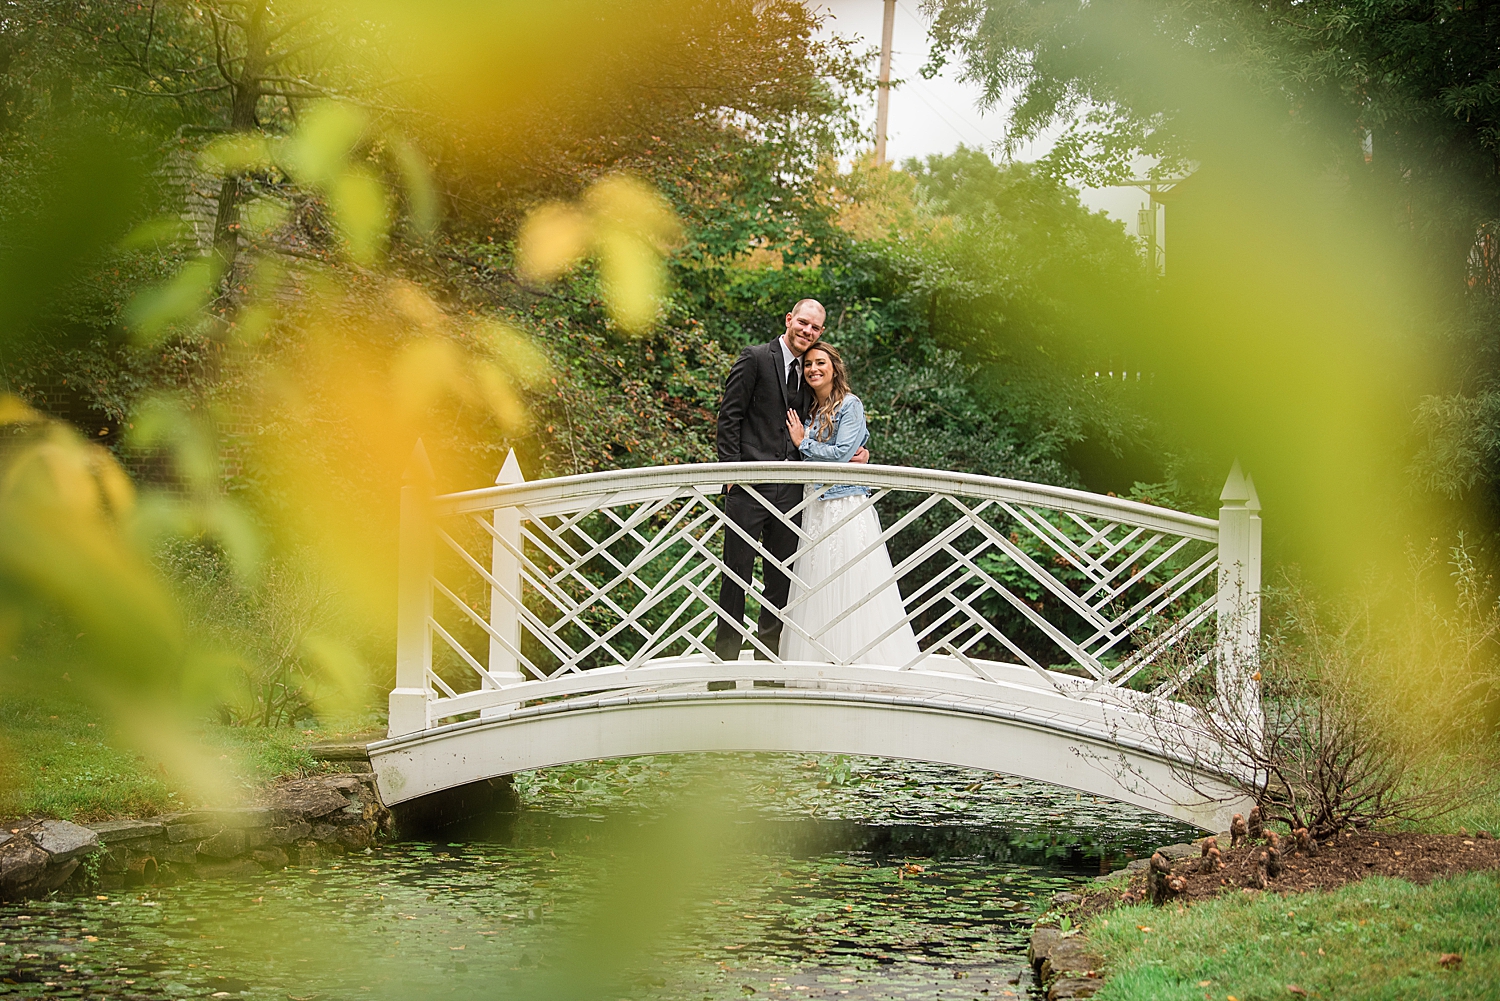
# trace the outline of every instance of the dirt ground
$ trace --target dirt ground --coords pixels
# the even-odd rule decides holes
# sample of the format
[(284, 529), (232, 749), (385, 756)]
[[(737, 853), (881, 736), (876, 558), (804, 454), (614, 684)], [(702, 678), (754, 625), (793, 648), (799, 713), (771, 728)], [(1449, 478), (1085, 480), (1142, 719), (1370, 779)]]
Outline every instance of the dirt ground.
[[(1332, 889), (1377, 874), (1422, 884), (1438, 878), (1478, 870), (1500, 868), (1500, 841), (1485, 834), (1459, 835), (1354, 832), (1342, 834), (1319, 845), (1316, 856), (1295, 855), (1283, 839), (1283, 868), (1279, 876), (1267, 881), (1267, 891), (1289, 893)], [(1187, 887), (1176, 899), (1190, 903), (1251, 886), (1260, 852), (1265, 849), (1265, 841), (1229, 849), (1227, 837), (1219, 841), (1224, 867), (1217, 872), (1201, 872), (1199, 856), (1173, 861), (1172, 874), (1186, 878)], [(1146, 871), (1132, 873), (1127, 891), (1089, 893), (1073, 913), (1076, 920), (1120, 904), (1146, 900)]]

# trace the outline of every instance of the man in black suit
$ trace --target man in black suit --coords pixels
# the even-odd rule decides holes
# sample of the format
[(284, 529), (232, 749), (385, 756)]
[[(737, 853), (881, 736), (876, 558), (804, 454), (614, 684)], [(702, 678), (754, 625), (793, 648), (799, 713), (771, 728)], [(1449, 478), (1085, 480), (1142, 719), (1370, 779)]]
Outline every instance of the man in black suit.
[[(821, 336), (827, 311), (815, 299), (802, 299), (785, 317), (785, 333), (769, 343), (744, 349), (727, 376), (717, 422), (717, 448), (719, 462), (801, 460), (801, 454), (791, 438), (787, 425), (787, 412), (794, 409), (806, 422), (813, 398), (801, 377), (801, 357)], [(726, 486), (726, 516), (780, 562), (790, 561), (797, 548), (797, 534), (740, 484)], [(763, 559), (763, 601), (757, 624), (757, 638), (772, 652), (778, 654), (783, 623), (774, 610), (785, 606), (791, 581), (783, 571)], [(738, 660), (742, 637), (732, 624), (744, 620), (745, 591), (742, 585), (727, 575), (722, 576), (719, 599), (721, 614), (716, 633), (715, 652), (724, 661)], [(725, 565), (744, 582), (752, 580), (756, 551), (739, 533), (726, 528), (724, 547)], [(802, 484), (755, 484), (755, 492), (785, 515), (802, 501)], [(862, 448), (853, 461), (868, 462), (868, 452)], [(734, 682), (714, 683), (726, 688)]]

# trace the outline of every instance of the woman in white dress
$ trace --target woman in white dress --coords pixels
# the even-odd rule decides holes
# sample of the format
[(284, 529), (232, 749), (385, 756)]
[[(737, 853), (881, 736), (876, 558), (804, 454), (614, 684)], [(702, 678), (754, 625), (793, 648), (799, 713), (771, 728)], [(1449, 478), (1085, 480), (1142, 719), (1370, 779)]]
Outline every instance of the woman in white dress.
[[(840, 522), (868, 503), (869, 489), (858, 485), (809, 484), (805, 489), (802, 528), (807, 537), (796, 559), (780, 653), (786, 661), (851, 662), (902, 667), (921, 656), (911, 625), (900, 621), (906, 615), (885, 544), (877, 543), (882, 527), (872, 504), (840, 526)], [(787, 411), (789, 433), (806, 461), (846, 464), (869, 437), (863, 404), (849, 389), (844, 363), (835, 348), (821, 343), (809, 348), (803, 358), (803, 377), (815, 398), (806, 427), (795, 411)], [(840, 620), (839, 616), (864, 600), (864, 604)]]

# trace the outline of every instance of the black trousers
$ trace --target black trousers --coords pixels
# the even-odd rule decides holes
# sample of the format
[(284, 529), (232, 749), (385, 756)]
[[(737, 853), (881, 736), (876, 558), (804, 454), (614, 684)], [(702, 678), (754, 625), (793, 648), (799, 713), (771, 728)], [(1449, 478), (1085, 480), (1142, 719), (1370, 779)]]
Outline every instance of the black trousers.
[[(735, 485), (727, 496), (725, 506), (727, 518), (784, 564), (795, 554), (798, 543), (797, 534), (740, 485)], [(771, 651), (778, 654), (783, 622), (775, 612), (785, 606), (791, 582), (785, 573), (762, 560), (764, 590), (757, 625), (757, 637)], [(740, 632), (730, 624), (744, 621), (745, 589), (725, 574), (721, 579), (719, 602), (721, 613), (716, 632), (715, 652), (723, 660), (737, 660), (741, 644)], [(724, 560), (727, 567), (742, 580), (751, 582), (757, 553), (747, 541), (731, 529), (725, 528)], [(798, 505), (803, 497), (803, 484), (754, 484), (755, 490), (784, 514)], [(800, 513), (791, 520), (800, 526)], [(756, 657), (763, 656), (757, 648)]]

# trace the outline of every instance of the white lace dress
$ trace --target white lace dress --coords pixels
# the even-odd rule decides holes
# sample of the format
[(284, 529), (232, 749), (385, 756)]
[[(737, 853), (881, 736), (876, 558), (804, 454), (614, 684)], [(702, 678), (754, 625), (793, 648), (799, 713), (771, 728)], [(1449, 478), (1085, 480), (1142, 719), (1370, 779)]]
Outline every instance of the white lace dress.
[[(780, 652), (781, 659), (793, 661), (846, 662), (902, 667), (921, 656), (911, 625), (902, 621), (905, 612), (885, 544), (877, 541), (881, 533), (879, 518), (864, 487), (809, 485), (804, 489), (807, 502), (802, 515), (802, 527), (807, 536), (796, 558)], [(835, 431), (821, 442), (810, 432), (801, 449), (806, 460), (845, 463), (868, 438), (862, 404), (851, 394), (835, 416)]]

